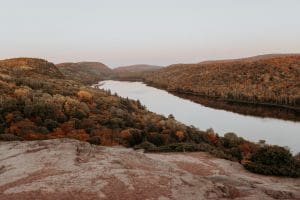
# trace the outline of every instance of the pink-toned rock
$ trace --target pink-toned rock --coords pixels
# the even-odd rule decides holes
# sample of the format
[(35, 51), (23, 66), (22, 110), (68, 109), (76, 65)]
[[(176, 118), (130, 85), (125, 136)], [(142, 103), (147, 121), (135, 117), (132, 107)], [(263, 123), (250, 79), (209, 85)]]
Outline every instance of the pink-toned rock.
[(137, 151), (121, 147), (108, 147), (96, 146), (70, 139), (59, 139), (55, 140), (24, 142), (0, 142), (0, 200), (29, 199), (44, 199), (48, 200), (65, 199), (75, 200), (96, 199), (118, 199), (122, 200), (157, 199), (161, 200), (174, 199), (196, 200), (201, 199), (300, 199), (300, 179), (284, 178), (258, 175), (248, 172), (238, 163), (212, 157), (206, 153), (201, 152), (189, 153), (164, 153), (146, 154), (141, 151)]

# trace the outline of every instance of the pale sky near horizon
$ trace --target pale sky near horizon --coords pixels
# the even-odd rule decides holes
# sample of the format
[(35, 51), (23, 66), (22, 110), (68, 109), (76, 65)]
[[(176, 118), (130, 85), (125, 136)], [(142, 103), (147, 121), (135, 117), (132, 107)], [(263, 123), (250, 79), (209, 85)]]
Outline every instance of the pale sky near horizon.
[(55, 63), (63, 62), (94, 61), (102, 62), (112, 67), (141, 63), (160, 65), (167, 65), (177, 63), (191, 63), (214, 59), (236, 58), (273, 53), (300, 53), (300, 0), (149, 0), (53, 0), (49, 1), (43, 0), (0, 0), (0, 59), (16, 57), (39, 57)]

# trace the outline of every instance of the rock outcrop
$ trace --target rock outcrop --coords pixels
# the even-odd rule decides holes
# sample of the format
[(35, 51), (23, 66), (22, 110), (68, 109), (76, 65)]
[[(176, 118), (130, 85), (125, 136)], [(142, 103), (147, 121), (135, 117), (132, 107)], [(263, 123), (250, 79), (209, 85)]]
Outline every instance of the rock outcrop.
[(95, 199), (158, 199), (162, 200), (173, 199), (250, 199), (300, 199), (300, 179), (284, 178), (258, 175), (248, 172), (238, 163), (212, 157), (203, 152), (187, 153), (164, 153), (146, 154), (141, 151), (135, 151), (131, 149), (120, 147), (110, 147), (96, 146), (75, 140), (65, 139), (57, 139), (53, 140), (37, 141), (0, 142), (0, 200), (31, 199), (70, 199), (74, 200)]

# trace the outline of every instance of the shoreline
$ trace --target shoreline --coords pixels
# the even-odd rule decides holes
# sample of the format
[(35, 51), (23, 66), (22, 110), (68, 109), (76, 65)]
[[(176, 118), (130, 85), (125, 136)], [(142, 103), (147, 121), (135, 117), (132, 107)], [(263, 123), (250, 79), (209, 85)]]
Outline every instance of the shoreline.
[(253, 102), (241, 100), (231, 99), (226, 99), (218, 97), (213, 97), (190, 92), (174, 90), (169, 90), (166, 88), (150, 82), (148, 82), (141, 78), (120, 78), (122, 79), (114, 78), (110, 78), (112, 79), (101, 80), (98, 82), (109, 80), (117, 81), (140, 82), (148, 86), (163, 90), (172, 94), (178, 97), (189, 100), (207, 107), (211, 107), (211, 108), (224, 110), (244, 115), (249, 116), (254, 116), (266, 118), (267, 117), (277, 119), (292, 121), (296, 122), (300, 122), (300, 108), (287, 105), (282, 105), (273, 103), (263, 102)]

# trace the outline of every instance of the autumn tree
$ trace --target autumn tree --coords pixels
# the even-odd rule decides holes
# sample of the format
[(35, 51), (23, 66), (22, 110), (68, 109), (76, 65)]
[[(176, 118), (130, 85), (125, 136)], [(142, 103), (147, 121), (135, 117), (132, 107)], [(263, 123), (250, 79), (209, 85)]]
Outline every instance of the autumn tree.
[(27, 86), (26, 88), (19, 88), (15, 89), (14, 93), (18, 98), (23, 97), (25, 97), (29, 94), (30, 90)]
[(186, 134), (182, 131), (178, 131), (177, 130), (176, 135), (179, 141), (182, 141), (184, 139), (185, 135)]
[(93, 97), (91, 93), (87, 91), (81, 90), (77, 93), (77, 94), (80, 100), (87, 101), (91, 101), (91, 100)]

